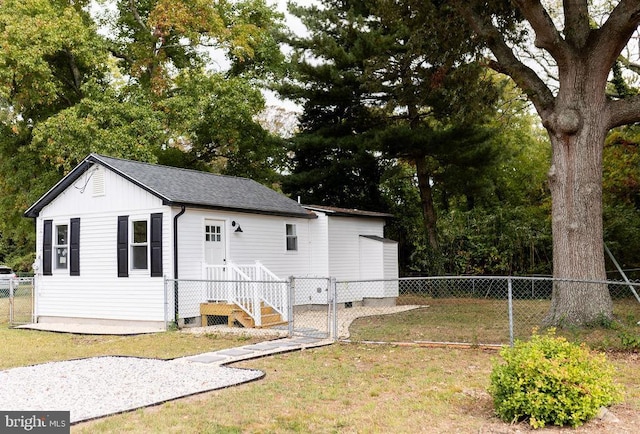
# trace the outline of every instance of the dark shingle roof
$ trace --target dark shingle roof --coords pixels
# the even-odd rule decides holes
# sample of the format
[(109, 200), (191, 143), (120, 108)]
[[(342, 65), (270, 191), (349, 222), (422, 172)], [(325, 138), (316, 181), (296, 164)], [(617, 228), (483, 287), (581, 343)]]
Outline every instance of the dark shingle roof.
[(362, 217), (385, 218), (391, 218), (395, 216), (393, 214), (378, 212), (344, 208), (335, 207), (318, 205), (302, 205), (307, 209), (311, 211), (319, 211), (327, 214), (332, 216), (349, 217)]
[(314, 214), (304, 208), (295, 201), (250, 179), (230, 176), (217, 175), (211, 173), (145, 163), (91, 154), (37, 202), (26, 211), (25, 216), (36, 217), (40, 210), (49, 203), (78, 178), (95, 163), (100, 164), (163, 200), (166, 205), (172, 205), (230, 210), (254, 213), (309, 218), (315, 218)]

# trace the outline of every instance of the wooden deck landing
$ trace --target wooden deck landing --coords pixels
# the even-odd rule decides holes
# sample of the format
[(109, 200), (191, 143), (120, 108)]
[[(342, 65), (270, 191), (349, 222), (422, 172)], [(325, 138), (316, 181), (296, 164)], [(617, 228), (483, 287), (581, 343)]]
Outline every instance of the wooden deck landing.
[(200, 313), (202, 317), (202, 325), (207, 326), (209, 316), (227, 316), (227, 323), (229, 327), (234, 327), (236, 322), (246, 328), (265, 328), (288, 323), (282, 319), (280, 314), (275, 311), (269, 306), (262, 305), (261, 310), (261, 326), (256, 327), (254, 319), (236, 304), (218, 303), (209, 303), (200, 303)]

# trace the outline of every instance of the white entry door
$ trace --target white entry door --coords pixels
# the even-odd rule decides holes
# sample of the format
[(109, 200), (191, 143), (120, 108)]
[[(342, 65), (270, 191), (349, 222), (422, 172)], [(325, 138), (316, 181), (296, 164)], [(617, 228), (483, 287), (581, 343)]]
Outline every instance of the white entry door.
[(225, 265), (226, 261), (225, 240), (224, 221), (206, 219), (204, 229), (204, 239), (205, 261), (207, 265)]

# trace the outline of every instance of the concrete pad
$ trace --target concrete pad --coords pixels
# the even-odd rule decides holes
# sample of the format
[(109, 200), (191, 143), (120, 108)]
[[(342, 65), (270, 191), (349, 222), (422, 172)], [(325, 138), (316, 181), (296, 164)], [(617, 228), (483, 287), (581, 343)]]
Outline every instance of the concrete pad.
[(324, 339), (313, 337), (297, 337), (292, 339), (292, 341), (301, 344), (313, 344), (321, 342)]
[(64, 333), (79, 334), (104, 335), (132, 335), (164, 332), (164, 329), (156, 326), (148, 325), (117, 325), (78, 323), (35, 323), (17, 326), (14, 328)]
[(205, 363), (218, 363), (226, 360), (229, 358), (223, 356), (202, 354), (202, 355), (185, 358), (183, 359), (190, 362)]
[(242, 348), (232, 349), (225, 350), (219, 351), (217, 353), (224, 356), (234, 357), (238, 357), (247, 355), (255, 353), (254, 351), (250, 351), (248, 350), (242, 349), (243, 347)]
[(247, 350), (254, 351), (267, 351), (275, 349), (280, 347), (281, 346), (277, 341), (275, 342), (268, 342), (256, 344), (251, 345), (242, 347), (243, 348)]

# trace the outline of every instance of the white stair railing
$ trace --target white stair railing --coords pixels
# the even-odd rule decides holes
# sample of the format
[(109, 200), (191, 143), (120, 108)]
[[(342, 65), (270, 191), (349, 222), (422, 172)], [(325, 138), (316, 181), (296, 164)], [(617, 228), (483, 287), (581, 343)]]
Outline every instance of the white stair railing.
[(284, 321), (288, 321), (288, 301), (286, 281), (279, 278), (258, 261), (254, 264), (240, 265), (227, 261), (227, 265), (204, 265), (204, 277), (207, 282), (207, 301), (220, 302), (236, 304), (252, 317), (256, 326), (262, 326), (261, 307), (263, 303), (269, 306), (281, 316)]

